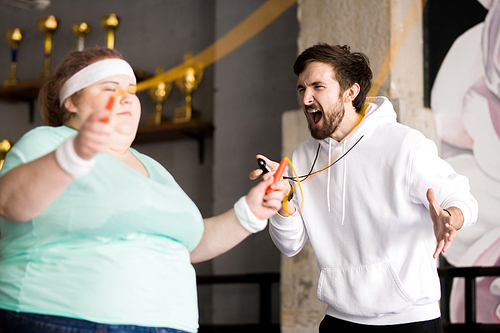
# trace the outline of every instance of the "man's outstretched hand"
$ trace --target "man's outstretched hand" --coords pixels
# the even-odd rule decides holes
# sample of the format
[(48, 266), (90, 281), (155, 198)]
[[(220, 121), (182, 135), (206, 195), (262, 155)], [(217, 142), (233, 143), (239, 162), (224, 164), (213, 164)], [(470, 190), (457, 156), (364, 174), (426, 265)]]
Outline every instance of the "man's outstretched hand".
[(434, 226), (434, 233), (437, 241), (437, 245), (433, 257), (436, 258), (440, 252), (446, 252), (449, 248), (453, 240), (456, 236), (457, 230), (460, 229), (463, 224), (463, 216), (461, 212), (458, 208), (454, 207), (447, 208), (447, 210), (443, 210), (435, 198), (433, 189), (428, 189), (427, 193), (427, 197), (429, 204), (430, 215)]

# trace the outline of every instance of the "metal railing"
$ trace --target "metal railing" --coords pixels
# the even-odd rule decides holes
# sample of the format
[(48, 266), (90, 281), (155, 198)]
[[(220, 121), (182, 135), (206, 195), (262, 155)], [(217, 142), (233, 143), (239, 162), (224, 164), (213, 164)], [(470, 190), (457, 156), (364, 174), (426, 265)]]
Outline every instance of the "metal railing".
[[(229, 325), (200, 325), (199, 333), (218, 332), (280, 332), (280, 324), (273, 324), (271, 320), (272, 288), (272, 283), (279, 283), (280, 277), (280, 273), (263, 273), (259, 274), (232, 275), (214, 276), (198, 276), (197, 281), (198, 285), (230, 284), (259, 284), (259, 323), (253, 324)], [(500, 266), (486, 267), (456, 267), (450, 266), (448, 267), (438, 267), (438, 273), (441, 279), (445, 279), (464, 278), (465, 284), (465, 323), (443, 323), (443, 328), (445, 332), (465, 332), (469, 333), (478, 332), (500, 332), (500, 324), (478, 323), (477, 322), (476, 277), (500, 276)]]
[(279, 283), (280, 277), (280, 273), (259, 273), (255, 274), (233, 275), (209, 276), (197, 276), (197, 285), (231, 284), (259, 284), (259, 322), (255, 324), (224, 325), (220, 324), (208, 324), (200, 325), (199, 333), (214, 332), (280, 332), (280, 324), (272, 324), (272, 284)]
[(476, 277), (495, 276), (500, 276), (500, 266), (485, 267), (477, 266), (471, 267), (442, 267), (438, 268), (438, 273), (441, 279), (465, 278), (465, 323), (444, 323), (443, 328), (445, 332), (465, 332), (469, 333), (476, 332), (500, 332), (500, 324), (495, 324), (477, 323), (476, 317), (477, 313), (476, 284)]

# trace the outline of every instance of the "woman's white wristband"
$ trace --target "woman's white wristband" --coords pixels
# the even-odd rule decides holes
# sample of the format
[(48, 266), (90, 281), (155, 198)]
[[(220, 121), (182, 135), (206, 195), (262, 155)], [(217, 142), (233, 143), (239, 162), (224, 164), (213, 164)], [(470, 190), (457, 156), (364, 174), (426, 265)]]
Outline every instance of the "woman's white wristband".
[(246, 201), (246, 196), (243, 196), (235, 203), (234, 208), (237, 217), (241, 225), (247, 230), (252, 233), (258, 232), (264, 229), (267, 225), (267, 220), (261, 220), (256, 217), (250, 209)]
[(60, 144), (60, 145), (55, 151), (56, 160), (62, 169), (69, 174), (72, 178), (76, 179), (83, 176), (89, 172), (96, 163), (94, 156), (91, 160), (86, 160), (79, 157), (74, 148), (74, 140), (77, 135), (73, 135)]

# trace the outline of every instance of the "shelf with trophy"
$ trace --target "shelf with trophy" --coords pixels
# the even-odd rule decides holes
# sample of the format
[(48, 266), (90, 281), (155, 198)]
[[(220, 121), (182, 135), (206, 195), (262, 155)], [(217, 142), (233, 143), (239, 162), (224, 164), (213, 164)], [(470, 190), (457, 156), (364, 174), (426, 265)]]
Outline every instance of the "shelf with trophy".
[(4, 161), (5, 157), (7, 153), (10, 149), (11, 147), (11, 143), (7, 140), (3, 140), (1, 141), (0, 142), (0, 169), (2, 168)]
[[(143, 143), (159, 141), (185, 139), (194, 139), (198, 141), (199, 147), (199, 157), (200, 163), (203, 163), (204, 157), (204, 138), (209, 137), (213, 135), (213, 126), (201, 120), (198, 110), (193, 109), (192, 102), (192, 94), (197, 88), (203, 75), (203, 67), (197, 66), (190, 61), (194, 55), (190, 52), (186, 52), (184, 56), (184, 63), (186, 64), (183, 75), (175, 80), (175, 84), (185, 97), (185, 104), (174, 109), (173, 119), (171, 119), (163, 114), (163, 104), (167, 98), (172, 88), (172, 82), (161, 82), (149, 89), (149, 94), (156, 105), (155, 112), (147, 117), (146, 124), (139, 127), (134, 143)], [(158, 75), (165, 71), (164, 67), (157, 67), (154, 75)]]
[[(203, 161), (204, 143), (204, 138), (213, 134), (213, 126), (200, 120), (196, 112), (192, 107), (191, 96), (193, 92), (197, 87), (203, 74), (203, 67), (193, 65), (187, 67), (183, 76), (176, 80), (176, 85), (185, 97), (186, 104), (175, 109), (172, 120), (162, 114), (162, 105), (168, 96), (172, 86), (172, 82), (162, 82), (148, 91), (156, 106), (156, 112), (147, 119), (147, 123), (139, 128), (135, 143), (142, 143), (169, 140), (188, 139), (196, 139), (200, 146), (200, 161)], [(24, 82), (18, 82), (17, 75), (19, 45), (23, 38), (23, 32), (18, 28), (7, 31), (6, 36), (11, 49), (11, 65), (9, 77), (0, 88), (0, 99), (9, 102), (28, 102), (30, 107), (30, 122), (34, 123), (34, 102), (42, 85), (50, 74), (51, 68), (52, 37), (60, 25), (60, 21), (52, 15), (45, 17), (41, 17), (38, 22), (38, 28), (44, 35), (44, 65), (42, 73), (35, 80)], [(119, 27), (120, 19), (114, 13), (101, 17), (101, 25), (106, 31), (106, 46), (114, 49), (115, 37), (115, 30)], [(77, 50), (83, 50), (85, 37), (92, 29), (87, 23), (83, 22), (79, 24), (73, 24), (71, 30), (78, 37)], [(139, 82), (153, 77), (153, 75), (134, 68), (134, 72)], [(184, 55), (184, 60), (188, 63), (193, 54), (189, 52)], [(159, 67), (156, 71), (155, 76), (162, 72), (165, 68)]]
[[(60, 22), (55, 16), (49, 15), (38, 20), (38, 30), (44, 34), (44, 64), (42, 72), (36, 79), (24, 82), (18, 82), (17, 77), (17, 73), (19, 45), (24, 37), (22, 31), (18, 28), (7, 31), (6, 36), (8, 42), (11, 48), (11, 65), (9, 77), (0, 88), (0, 99), (9, 102), (28, 102), (30, 106), (30, 122), (34, 122), (34, 101), (36, 100), (39, 90), (49, 75), (51, 71), (52, 36), (59, 28)], [(106, 45), (110, 48), (114, 48), (114, 30), (119, 26), (119, 18), (114, 14), (106, 15), (101, 18), (101, 24), (106, 31)], [(71, 29), (78, 38), (77, 48), (81, 51), (84, 47), (84, 36), (90, 32), (90, 27), (85, 22), (78, 24), (74, 24)], [(140, 70), (133, 69), (139, 81), (153, 76)]]
[(38, 28), (44, 35), (44, 66), (42, 72), (39, 77), (34, 80), (25, 82), (18, 82), (17, 77), (17, 65), (18, 49), (23, 37), (22, 31), (18, 28), (12, 30), (8, 30), (6, 34), (7, 40), (11, 48), (11, 65), (9, 78), (4, 81), (4, 85), (0, 89), (0, 99), (11, 102), (21, 101), (30, 103), (30, 122), (34, 122), (34, 101), (36, 98), (39, 90), (45, 81), (46, 77), (50, 74), (50, 61), (52, 49), (52, 36), (58, 29), (60, 21), (52, 15), (45, 17), (41, 17), (38, 21)]

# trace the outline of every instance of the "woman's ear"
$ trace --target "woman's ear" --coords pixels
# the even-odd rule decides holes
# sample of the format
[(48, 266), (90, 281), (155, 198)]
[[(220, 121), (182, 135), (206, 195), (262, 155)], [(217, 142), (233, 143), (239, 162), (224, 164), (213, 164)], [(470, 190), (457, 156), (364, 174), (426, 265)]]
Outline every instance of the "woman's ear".
[(348, 103), (353, 101), (356, 98), (360, 91), (360, 87), (358, 83), (354, 83), (351, 87), (344, 92), (344, 103)]
[(76, 113), (77, 109), (77, 108), (74, 102), (72, 97), (70, 96), (63, 103), (65, 107), (69, 112)]

